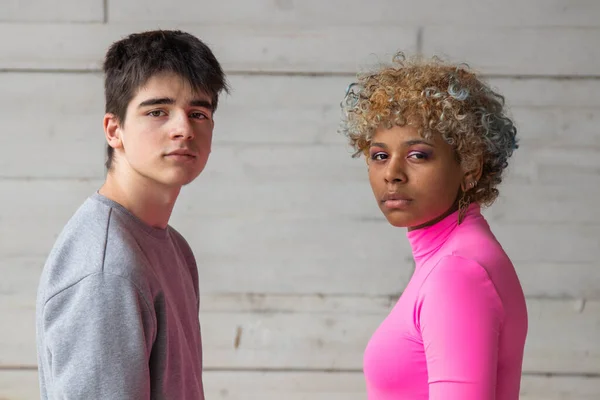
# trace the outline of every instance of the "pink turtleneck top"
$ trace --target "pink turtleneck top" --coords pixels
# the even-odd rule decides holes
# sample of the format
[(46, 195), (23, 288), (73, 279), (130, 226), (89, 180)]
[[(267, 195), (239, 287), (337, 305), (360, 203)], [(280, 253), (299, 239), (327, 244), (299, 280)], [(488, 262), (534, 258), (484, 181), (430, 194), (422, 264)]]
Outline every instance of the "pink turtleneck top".
[(369, 400), (518, 400), (524, 347), (527, 331), (527, 311), (523, 292), (513, 265), (492, 233), (477, 204), (471, 204), (461, 225), (457, 224), (457, 213), (452, 214), (432, 226), (408, 232), (416, 266), (413, 276), (395, 306), (370, 339), (364, 354), (364, 370)]

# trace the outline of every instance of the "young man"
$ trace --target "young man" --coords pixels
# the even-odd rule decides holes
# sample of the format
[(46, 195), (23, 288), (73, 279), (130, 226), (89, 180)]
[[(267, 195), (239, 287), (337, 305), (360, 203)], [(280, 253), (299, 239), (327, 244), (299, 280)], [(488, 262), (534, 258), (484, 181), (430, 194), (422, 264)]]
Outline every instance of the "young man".
[(199, 306), (198, 274), (193, 253), (184, 238), (167, 224), (181, 188), (195, 179), (204, 168), (210, 153), (215, 112), (220, 92), (227, 91), (227, 83), (220, 65), (209, 48), (194, 36), (178, 31), (155, 31), (135, 34), (113, 44), (108, 51), (104, 65), (106, 108), (103, 124), (107, 143), (107, 176), (103, 187), (86, 200), (67, 224), (55, 243), (43, 271), (38, 292), (36, 325), (41, 399), (203, 399), (201, 334), (198, 318)]

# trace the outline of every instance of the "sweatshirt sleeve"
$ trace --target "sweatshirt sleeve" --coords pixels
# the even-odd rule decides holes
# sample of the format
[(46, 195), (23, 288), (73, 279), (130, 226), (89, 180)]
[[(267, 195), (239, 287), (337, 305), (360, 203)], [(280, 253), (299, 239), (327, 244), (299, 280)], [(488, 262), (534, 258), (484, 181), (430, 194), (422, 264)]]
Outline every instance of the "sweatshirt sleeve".
[(63, 400), (78, 399), (150, 399), (150, 389), (149, 359), (155, 330), (154, 318), (147, 303), (132, 282), (120, 276), (102, 273), (90, 275), (56, 295), (46, 302), (43, 312), (46, 347), (51, 374), (49, 392), (50, 398)]
[(449, 256), (442, 259), (428, 277), (421, 288), (418, 314), (418, 320), (423, 340), (427, 365), (430, 400), (495, 400), (496, 375), (499, 333), (503, 317), (503, 309), (501, 301), (485, 269), (474, 261), (455, 256)]

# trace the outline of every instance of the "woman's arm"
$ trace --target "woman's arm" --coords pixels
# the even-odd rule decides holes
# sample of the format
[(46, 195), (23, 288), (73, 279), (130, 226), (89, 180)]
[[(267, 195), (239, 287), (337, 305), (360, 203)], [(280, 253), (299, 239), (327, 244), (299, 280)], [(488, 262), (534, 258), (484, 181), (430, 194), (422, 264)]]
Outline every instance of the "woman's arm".
[(484, 268), (476, 262), (456, 256), (449, 256), (442, 259), (427, 278), (421, 289), (418, 307), (418, 323), (422, 335), (427, 363), (430, 400), (495, 400), (499, 335), (504, 313), (501, 301), (492, 282)]

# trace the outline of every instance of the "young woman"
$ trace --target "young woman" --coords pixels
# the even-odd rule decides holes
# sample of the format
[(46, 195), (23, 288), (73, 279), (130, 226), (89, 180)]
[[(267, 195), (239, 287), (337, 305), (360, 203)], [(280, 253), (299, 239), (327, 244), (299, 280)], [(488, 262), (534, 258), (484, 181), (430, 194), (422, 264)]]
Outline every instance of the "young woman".
[(358, 82), (351, 84), (342, 103), (344, 114), (342, 129), (359, 155), (366, 155), (370, 183), (378, 205), (391, 225), (406, 228), (416, 266), (414, 274), (394, 308), (371, 337), (364, 354), (364, 370), (369, 400), (518, 400), (523, 354), (527, 330), (527, 311), (523, 292), (514, 267), (480, 212), (480, 206), (490, 206), (498, 195), (498, 184), (516, 145), (516, 129), (504, 111), (504, 98), (489, 87), (474, 73), (464, 67), (445, 63), (440, 60), (406, 59), (400, 54), (391, 66), (381, 67), (378, 71), (358, 76)]

